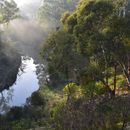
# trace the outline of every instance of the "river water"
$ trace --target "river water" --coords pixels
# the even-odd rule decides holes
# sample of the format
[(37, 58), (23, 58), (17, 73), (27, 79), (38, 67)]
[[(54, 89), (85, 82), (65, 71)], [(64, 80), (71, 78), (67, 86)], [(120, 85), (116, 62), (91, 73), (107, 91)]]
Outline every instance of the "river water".
[(14, 106), (21, 106), (25, 104), (26, 103), (26, 99), (31, 96), (31, 94), (35, 91), (39, 89), (38, 81), (36, 73), (36, 65), (34, 64), (34, 60), (31, 58), (26, 58), (22, 57), (22, 69), (23, 70), (19, 69), (19, 73), (17, 77), (16, 83), (8, 90), (3, 91), (3, 95), (5, 102), (6, 100), (6, 105), (11, 106), (9, 107)]

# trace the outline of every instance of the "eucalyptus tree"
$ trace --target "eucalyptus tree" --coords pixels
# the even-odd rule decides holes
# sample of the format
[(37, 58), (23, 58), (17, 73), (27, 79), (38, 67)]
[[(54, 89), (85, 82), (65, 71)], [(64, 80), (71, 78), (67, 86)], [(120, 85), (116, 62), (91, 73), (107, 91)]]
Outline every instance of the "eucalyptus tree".
[(75, 8), (79, 0), (55, 0), (47, 1), (49, 0), (44, 0), (43, 3), (43, 4), (40, 8), (38, 12), (38, 16), (40, 21), (46, 23), (50, 23), (51, 26), (52, 24), (55, 28), (55, 26), (59, 26), (58, 23), (59, 25), (59, 21), (62, 14), (63, 13), (68, 10), (69, 11), (73, 11)]
[(13, 0), (9, 1), (5, 0), (0, 0), (0, 24), (3, 23), (7, 23), (11, 20), (15, 18), (16, 18), (18, 11), (17, 5)]
[(69, 34), (64, 30), (60, 29), (61, 30), (58, 30), (49, 35), (49, 36), (45, 42), (44, 42), (41, 54), (45, 61), (44, 63), (47, 63), (47, 68), (49, 75), (49, 84), (53, 87), (63, 86), (68, 83), (71, 82), (75, 82), (79, 83), (79, 79), (78, 76), (80, 72), (82, 67), (86, 64), (83, 59), (83, 56), (82, 56), (75, 51), (74, 46), (74, 41), (73, 36)]
[[(88, 75), (89, 79), (89, 81), (91, 76), (91, 81), (98, 81), (102, 82), (102, 85), (111, 93), (115, 93), (116, 88), (117, 76), (123, 72), (119, 71), (122, 69), (127, 81), (129, 87), (130, 85), (130, 74), (129, 69), (130, 71), (129, 61), (130, 63), (129, 56), (129, 39), (130, 35), (129, 26), (130, 26), (129, 17), (128, 2), (126, 5), (126, 1), (120, 1), (118, 0), (114, 1), (108, 0), (110, 1), (98, 0), (92, 0), (84, 1), (86, 0), (81, 0), (81, 1), (76, 10), (76, 11), (71, 14), (66, 12), (61, 20), (63, 24), (64, 29), (66, 29), (71, 35), (72, 33), (75, 38), (75, 40), (77, 51), (88, 58), (89, 56), (89, 64), (86, 68), (86, 72), (84, 71), (85, 75)], [(128, 10), (124, 10), (128, 13), (123, 13), (128, 15), (120, 15), (120, 12), (123, 6), (124, 7)], [(113, 77), (113, 86), (110, 85), (109, 80), (109, 79)], [(86, 82), (88, 83), (87, 79), (86, 77)]]
[(19, 8), (18, 10), (17, 5), (13, 0), (10, 1), (6, 0), (0, 0), (0, 40), (1, 38), (1, 33), (2, 33), (1, 29), (1, 25), (7, 23), (9, 23), (10, 20), (12, 20), (18, 16), (18, 12)]
[[(130, 48), (129, 43), (130, 33), (129, 29), (130, 23), (129, 13), (125, 16), (120, 14), (122, 7), (127, 6), (125, 1), (115, 0), (117, 1), (93, 0), (81, 0), (76, 10), (72, 13), (66, 12), (61, 19), (63, 32), (58, 31), (51, 36), (47, 41), (43, 48), (44, 52), (42, 52), (49, 55), (47, 56), (51, 67), (50, 71), (55, 70), (59, 70), (60, 68), (59, 66), (67, 65), (70, 73), (72, 69), (69, 64), (68, 66), (68, 61), (73, 61), (74, 64), (78, 66), (78, 70), (82, 70), (79, 75), (80, 83), (81, 85), (86, 86), (91, 82), (95, 83), (100, 82), (103, 87), (104, 85), (105, 90), (109, 91), (109, 93), (114, 94), (117, 86), (117, 75), (124, 75), (128, 86), (130, 86), (130, 60), (129, 56), (130, 56), (129, 52)], [(71, 60), (73, 56), (68, 54), (74, 51), (73, 55), (77, 54), (81, 56), (79, 63), (75, 62), (77, 59)], [(65, 56), (62, 56), (62, 49), (65, 54), (67, 54), (68, 59), (65, 59)], [(74, 40), (67, 41), (69, 35)], [(62, 68), (59, 72), (63, 72), (65, 70)], [(127, 8), (126, 12), (129, 12)], [(88, 64), (82, 64), (86, 62)], [(65, 49), (65, 45), (66, 47), (68, 49)], [(111, 78), (113, 80), (110, 82)], [(55, 63), (55, 65), (53, 64), (51, 63)], [(59, 80), (54, 80), (57, 81)], [(52, 61), (53, 58), (53, 62)]]
[[(62, 19), (63, 23), (63, 24), (69, 33), (73, 33), (74, 36), (76, 41), (77, 51), (81, 52), (80, 53), (88, 58), (89, 56), (89, 64), (86, 70), (85, 74), (86, 76), (86, 72), (89, 77), (89, 81), (90, 80), (90, 76), (92, 81), (101, 81), (106, 88), (110, 91), (112, 91), (111, 90), (108, 84), (108, 78), (111, 76), (108, 69), (111, 67), (111, 61), (114, 59), (111, 59), (110, 53), (106, 47), (106, 39), (104, 33), (105, 30), (107, 29), (108, 23), (112, 16), (112, 12), (114, 9), (113, 5), (109, 2), (103, 1), (91, 1), (85, 2), (87, 1), (82, 0), (79, 5), (76, 11), (72, 14), (69, 16), (68, 14), (68, 18)], [(89, 82), (87, 81), (86, 81), (87, 83)], [(92, 66), (92, 70), (91, 68)]]

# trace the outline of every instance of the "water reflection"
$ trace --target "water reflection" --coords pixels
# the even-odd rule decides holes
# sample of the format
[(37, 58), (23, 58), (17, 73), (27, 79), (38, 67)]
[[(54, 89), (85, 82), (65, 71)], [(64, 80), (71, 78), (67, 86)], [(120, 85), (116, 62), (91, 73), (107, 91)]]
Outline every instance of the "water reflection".
[(25, 104), (26, 100), (26, 98), (28, 98), (34, 91), (38, 90), (38, 81), (36, 73), (36, 65), (34, 64), (34, 60), (32, 58), (26, 57), (22, 57), (22, 64), (19, 70), (19, 73), (18, 74), (16, 83), (11, 87), (10, 86), (9, 90), (4, 90), (1, 95), (0, 100), (0, 110), (2, 110), (3, 108), (4, 111), (9, 109), (9, 106), (20, 106), (24, 104)]
[(2, 92), (1, 91), (0, 102), (0, 113), (5, 112), (6, 112), (10, 109), (9, 102), (12, 98), (13, 89), (10, 89), (8, 92), (8, 96), (6, 97), (4, 96)]

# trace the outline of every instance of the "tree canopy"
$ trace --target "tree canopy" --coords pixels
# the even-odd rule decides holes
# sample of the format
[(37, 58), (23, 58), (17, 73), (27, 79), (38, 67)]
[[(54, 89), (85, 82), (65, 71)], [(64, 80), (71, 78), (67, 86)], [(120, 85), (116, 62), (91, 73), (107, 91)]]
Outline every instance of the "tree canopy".
[(11, 20), (17, 17), (18, 15), (18, 11), (17, 4), (12, 0), (11, 1), (5, 0), (0, 0), (0, 23), (7, 23)]
[(64, 12), (68, 10), (69, 11), (73, 11), (75, 8), (79, 0), (55, 0), (51, 1), (44, 1), (42, 6), (40, 8), (38, 12), (38, 19), (45, 24), (46, 23), (51, 23), (48, 25), (52, 26), (52, 24), (55, 28), (55, 24), (57, 26), (59, 26), (59, 21), (61, 16)]
[[(125, 76), (126, 83), (129, 87), (130, 82), (129, 71), (129, 58), (130, 54), (129, 53), (130, 46), (129, 39), (130, 35), (129, 26), (130, 26), (129, 21), (130, 20), (129, 15), (120, 15), (120, 12), (123, 6), (127, 7), (125, 2), (117, 0), (113, 2), (112, 0), (107, 1), (103, 0), (81, 0), (76, 10), (72, 13), (67, 12), (61, 17), (62, 27), (50, 35), (43, 46), (43, 50), (42, 53), (48, 64), (48, 71), (50, 75), (50, 81), (55, 80), (53, 81), (58, 82), (66, 77), (68, 83), (72, 81), (85, 86), (91, 82), (101, 82), (104, 87), (107, 91), (111, 93), (115, 93), (117, 81), (117, 78), (120, 74)], [(108, 81), (113, 79), (112, 84)], [(72, 78), (68, 79), (68, 74)]]

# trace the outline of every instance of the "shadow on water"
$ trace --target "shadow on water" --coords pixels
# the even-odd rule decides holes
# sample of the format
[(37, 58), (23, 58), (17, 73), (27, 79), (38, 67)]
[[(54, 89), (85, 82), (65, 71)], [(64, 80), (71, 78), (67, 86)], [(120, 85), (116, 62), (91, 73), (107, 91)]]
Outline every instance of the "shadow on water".
[[(23, 56), (22, 58), (21, 56), (21, 63), (18, 69), (17, 73), (15, 73), (15, 81), (14, 79), (11, 85), (10, 83), (10, 86), (3, 88), (1, 92), (0, 99), (0, 110), (1, 112), (5, 111), (4, 112), (8, 111), (10, 107), (15, 106), (21, 106), (25, 104), (26, 103), (26, 99), (31, 96), (31, 94), (39, 88), (38, 81), (37, 77), (36, 72), (37, 65), (34, 64), (34, 60), (31, 58)], [(14, 76), (13, 73), (12, 76)]]

